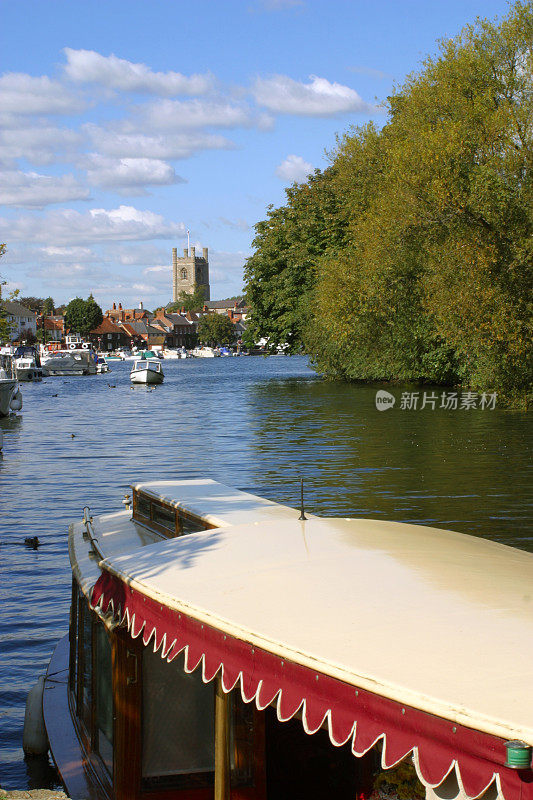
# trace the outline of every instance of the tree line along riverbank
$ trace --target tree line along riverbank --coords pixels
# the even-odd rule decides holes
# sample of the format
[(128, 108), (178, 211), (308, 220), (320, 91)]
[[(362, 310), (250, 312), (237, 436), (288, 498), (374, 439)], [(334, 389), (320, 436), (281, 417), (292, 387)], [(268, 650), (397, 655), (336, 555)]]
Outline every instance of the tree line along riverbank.
[(453, 39), (440, 42), (438, 56), (429, 58), (383, 104), (388, 117), (381, 130), (371, 123), (342, 134), (329, 154), (330, 167), (287, 189), (285, 206), (269, 208), (266, 219), (257, 224), (253, 253), (245, 269), (247, 294), (253, 309), (248, 336), (268, 336), (271, 344), (288, 342), (293, 352), (304, 349), (324, 375), (352, 380), (422, 381), (446, 385), (460, 384), (479, 391), (497, 391), (500, 402), (523, 407), (531, 400), (532, 353), (533, 165), (533, 3), (519, 1), (502, 21), (477, 20)]

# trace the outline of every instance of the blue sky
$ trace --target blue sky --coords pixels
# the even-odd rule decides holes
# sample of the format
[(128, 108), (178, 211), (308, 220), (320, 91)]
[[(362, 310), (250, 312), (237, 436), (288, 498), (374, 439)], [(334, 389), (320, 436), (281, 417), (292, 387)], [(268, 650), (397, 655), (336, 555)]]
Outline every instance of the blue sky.
[(114, 302), (151, 308), (171, 300), (171, 247), (184, 248), (189, 230), (191, 245), (210, 248), (211, 299), (225, 298), (241, 292), (243, 263), (250, 252), (256, 222), (265, 218), (267, 205), (284, 203), (284, 189), (316, 167), (328, 166), (325, 151), (334, 148), (336, 134), (372, 119), (380, 127), (386, 119), (378, 104), (411, 72), (418, 70), (426, 55), (437, 53), (437, 39), (456, 35), (464, 25), (482, 16), (492, 19), (507, 15), (510, 5), (502, 0), (350, 0), (195, 0), (83, 0), (0, 0), (0, 238), (9, 248), (0, 265), (0, 275), (23, 295), (52, 296), (57, 303), (92, 293), (105, 310)]

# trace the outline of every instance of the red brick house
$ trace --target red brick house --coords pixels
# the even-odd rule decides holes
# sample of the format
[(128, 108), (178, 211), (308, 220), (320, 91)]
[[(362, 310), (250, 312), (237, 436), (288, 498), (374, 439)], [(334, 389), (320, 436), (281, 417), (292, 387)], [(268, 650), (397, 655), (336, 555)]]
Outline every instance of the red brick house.
[(105, 316), (101, 324), (90, 332), (89, 338), (94, 347), (100, 350), (105, 351), (116, 350), (117, 348), (130, 346), (130, 336), (124, 331), (122, 327), (114, 323), (110, 317)]

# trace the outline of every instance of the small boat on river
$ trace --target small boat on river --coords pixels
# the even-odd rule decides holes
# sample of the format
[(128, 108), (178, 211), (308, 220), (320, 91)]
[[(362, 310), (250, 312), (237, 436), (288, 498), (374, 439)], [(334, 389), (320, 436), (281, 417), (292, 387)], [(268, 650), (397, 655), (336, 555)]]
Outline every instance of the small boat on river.
[(108, 364), (104, 355), (100, 353), (97, 357), (96, 368), (97, 375), (98, 374), (106, 373), (110, 371), (110, 368)]
[(418, 775), (417, 795), (433, 800), (533, 800), (531, 753), (533, 742), (533, 554), (477, 537), (427, 527), (379, 520), (320, 518), (205, 478), (136, 484), (119, 512), (94, 517), (88, 506), (69, 529), (69, 551), (73, 576), (69, 631), (55, 648), (44, 683), (43, 714), (51, 751), (68, 796), (98, 800), (286, 800), (290, 798), (350, 800), (373, 798), (375, 775), (402, 763)]
[(209, 358), (220, 357), (220, 353), (218, 349), (206, 346), (197, 347), (192, 350), (191, 353), (192, 356), (198, 358)]
[(161, 384), (165, 378), (159, 358), (143, 358), (135, 361), (130, 374), (130, 382), (137, 384)]
[(36, 349), (30, 346), (18, 346), (13, 356), (16, 376), (18, 381), (42, 381), (42, 370), (38, 353)]
[(13, 359), (12, 355), (0, 354), (0, 417), (6, 417), (13, 411), (17, 411), (22, 409), (22, 395), (18, 383)]

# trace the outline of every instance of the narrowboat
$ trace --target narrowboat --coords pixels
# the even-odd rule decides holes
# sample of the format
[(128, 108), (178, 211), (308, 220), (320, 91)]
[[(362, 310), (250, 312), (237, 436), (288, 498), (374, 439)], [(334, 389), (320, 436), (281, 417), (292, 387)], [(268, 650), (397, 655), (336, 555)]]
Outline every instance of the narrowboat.
[(533, 735), (533, 555), (492, 541), (424, 526), (363, 519), (322, 518), (204, 479), (138, 483), (119, 512), (96, 517), (87, 506), (69, 529), (69, 551), (73, 577), (69, 631), (55, 648), (44, 683), (43, 712), (51, 752), (69, 798), (99, 800), (346, 800), (374, 798), (376, 774), (405, 764), (416, 773), (418, 787), (430, 800), (533, 800), (531, 753)]

